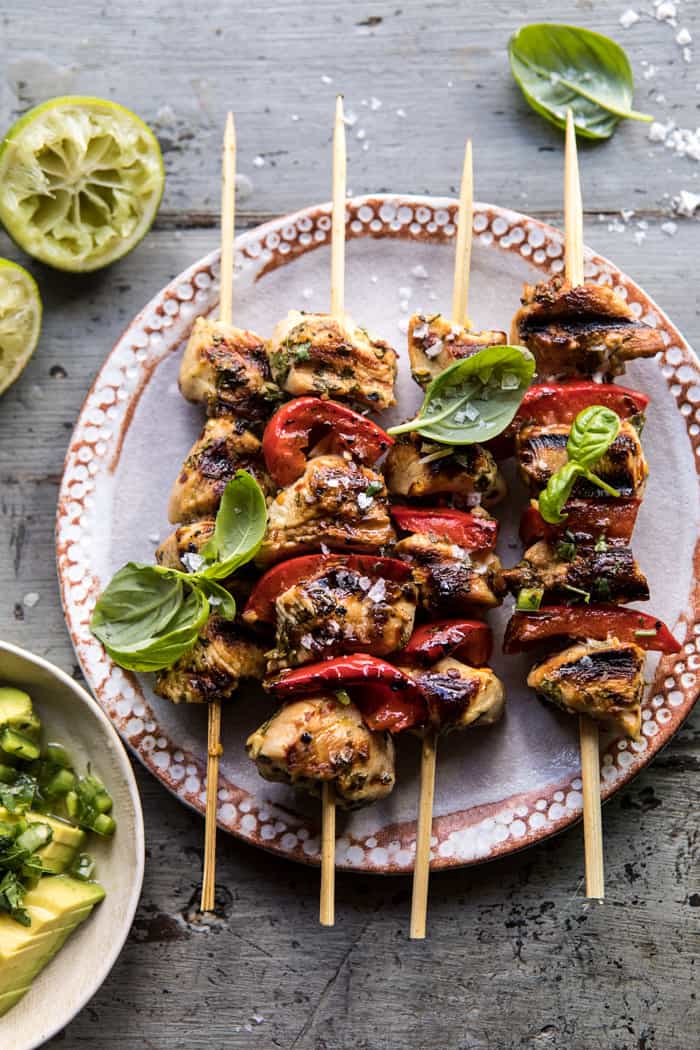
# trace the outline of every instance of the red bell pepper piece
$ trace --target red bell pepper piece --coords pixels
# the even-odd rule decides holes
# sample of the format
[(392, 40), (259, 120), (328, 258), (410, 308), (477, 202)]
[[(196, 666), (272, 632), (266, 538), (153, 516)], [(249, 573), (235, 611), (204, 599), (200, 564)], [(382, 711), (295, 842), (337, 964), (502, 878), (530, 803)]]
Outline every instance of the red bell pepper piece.
[(274, 680), (265, 683), (266, 688), (280, 699), (289, 700), (301, 696), (308, 697), (341, 689), (347, 690), (360, 710), (369, 729), (394, 733), (425, 724), (428, 717), (428, 706), (421, 688), (407, 672), (371, 655), (353, 654), (281, 672)]
[(478, 516), (463, 511), (439, 508), (431, 509), (416, 509), (406, 506), (393, 506), (391, 512), (401, 530), (413, 533), (429, 533), (469, 550), (493, 549), (496, 545), (498, 532), (498, 523), (495, 519)]
[(570, 424), (582, 410), (595, 404), (612, 409), (624, 420), (645, 411), (649, 401), (647, 395), (616, 384), (602, 384), (587, 380), (575, 380), (571, 382), (536, 384), (528, 389), (514, 418), (506, 430), (488, 445), (496, 459), (506, 458), (514, 454), (514, 438), (523, 422), (532, 422), (543, 425), (562, 423)]
[(504, 638), (503, 651), (511, 654), (526, 650), (544, 640), (561, 637), (589, 638), (602, 641), (611, 636), (624, 642), (637, 644), (642, 649), (670, 654), (680, 651), (681, 646), (663, 622), (648, 614), (614, 605), (592, 605), (588, 606), (547, 606), (535, 612), (516, 612), (508, 624)]
[(263, 437), (263, 453), (268, 472), (279, 486), (288, 486), (302, 475), (306, 466), (308, 452), (322, 443), (324, 451), (340, 454), (347, 452), (364, 465), (374, 464), (393, 444), (393, 439), (380, 427), (367, 418), (336, 402), (312, 397), (301, 397), (288, 402), (275, 413), (267, 424)]
[(451, 656), (469, 665), (479, 667), (488, 663), (492, 650), (492, 636), (490, 628), (481, 621), (455, 619), (438, 621), (420, 627), (415, 630), (406, 646), (397, 656), (402, 662), (422, 667), (430, 667), (444, 657)]
[(246, 604), (243, 614), (244, 620), (249, 623), (266, 622), (275, 623), (275, 600), (291, 587), (313, 576), (322, 570), (337, 567), (355, 571), (374, 580), (381, 578), (398, 582), (410, 579), (411, 567), (399, 559), (369, 555), (311, 554), (290, 559), (272, 567), (257, 582)]
[(565, 522), (559, 525), (552, 525), (543, 519), (536, 505), (530, 505), (523, 513), (520, 524), (520, 537), (526, 548), (539, 540), (555, 541), (568, 532), (575, 536), (590, 536), (593, 543), (602, 535), (609, 540), (623, 540), (629, 544), (635, 524), (641, 501), (633, 498), (620, 498), (608, 501), (578, 498), (567, 501), (565, 508), (567, 516)]

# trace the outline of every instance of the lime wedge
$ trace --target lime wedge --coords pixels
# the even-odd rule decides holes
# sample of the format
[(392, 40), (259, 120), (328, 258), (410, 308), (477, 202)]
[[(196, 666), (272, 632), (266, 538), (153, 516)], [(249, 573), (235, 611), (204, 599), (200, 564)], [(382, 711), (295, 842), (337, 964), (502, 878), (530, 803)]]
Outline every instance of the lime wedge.
[(123, 256), (139, 242), (152, 225), (163, 191), (164, 175), (161, 151), (153, 133), (135, 114), (115, 103), (101, 99), (70, 96), (51, 100), (30, 110), (13, 125), (0, 148), (0, 220), (14, 240), (28, 254), (56, 268), (77, 273), (96, 270)]
[(0, 395), (12, 384), (22, 371), (33, 353), (38, 341), (41, 327), (42, 305), (38, 287), (32, 276), (20, 266), (8, 260), (0, 259)]

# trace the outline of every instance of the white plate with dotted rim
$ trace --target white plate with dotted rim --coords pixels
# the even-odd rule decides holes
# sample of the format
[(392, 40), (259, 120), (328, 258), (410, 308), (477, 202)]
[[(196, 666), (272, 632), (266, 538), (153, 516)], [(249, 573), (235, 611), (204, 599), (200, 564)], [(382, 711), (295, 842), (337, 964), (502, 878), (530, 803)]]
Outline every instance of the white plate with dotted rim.
[[(170, 486), (204, 421), (200, 409), (185, 402), (177, 391), (178, 360), (195, 316), (217, 311), (219, 256), (214, 251), (171, 282), (135, 318), (107, 358), (86, 399), (67, 454), (58, 507), (56, 557), (66, 620), (80, 664), (101, 705), (134, 753), (182, 801), (205, 812), (206, 710), (202, 705), (175, 706), (154, 695), (149, 677), (133, 675), (114, 666), (88, 629), (95, 600), (115, 570), (128, 560), (152, 561), (155, 544), (169, 533), (165, 510)], [(653, 361), (633, 363), (624, 382), (652, 396), (643, 440), (652, 473), (634, 537), (634, 551), (650, 582), (653, 613), (666, 621), (684, 644), (678, 657), (650, 657), (640, 742), (602, 738), (601, 773), (603, 797), (607, 797), (650, 761), (684, 720), (696, 699), (700, 644), (697, 535), (699, 514), (698, 471), (700, 371), (696, 357), (672, 323), (639, 287), (610, 262), (586, 250), (586, 279), (613, 286), (638, 315), (661, 330), (666, 350)], [(441, 743), (435, 801), (432, 856), (435, 869), (485, 861), (542, 840), (580, 818), (582, 801), (576, 720), (536, 700), (524, 684), (531, 657), (503, 657), (498, 650), (510, 605), (489, 616), (497, 642), (493, 665), (506, 684), (509, 705), (502, 724), (470, 733), (452, 733)], [(346, 305), (355, 319), (395, 345), (400, 354), (399, 409), (383, 415), (382, 422), (412, 415), (421, 398), (407, 367), (405, 333), (408, 311), (449, 309), (456, 206), (452, 199), (373, 195), (347, 202)], [(236, 238), (235, 322), (267, 336), (286, 308), (328, 309), (331, 209), (325, 203), (276, 220)], [(261, 690), (248, 690), (225, 707), (218, 817), (221, 827), (255, 844), (299, 861), (319, 862), (319, 807), (316, 801), (262, 780), (242, 749), (245, 738), (273, 709)], [(563, 270), (562, 234), (541, 222), (501, 207), (475, 205), (471, 290), (472, 318), (477, 327), (508, 329), (524, 283)], [(388, 800), (339, 818), (336, 863), (345, 869), (386, 873), (411, 871), (414, 856), (419, 754), (416, 739), (398, 741), (397, 787)], [(510, 496), (498, 513), (502, 523), (499, 551), (506, 565), (520, 558), (517, 524), (526, 496), (509, 470)], [(674, 544), (668, 545), (653, 523), (667, 519), (669, 504), (684, 508), (674, 523)]]

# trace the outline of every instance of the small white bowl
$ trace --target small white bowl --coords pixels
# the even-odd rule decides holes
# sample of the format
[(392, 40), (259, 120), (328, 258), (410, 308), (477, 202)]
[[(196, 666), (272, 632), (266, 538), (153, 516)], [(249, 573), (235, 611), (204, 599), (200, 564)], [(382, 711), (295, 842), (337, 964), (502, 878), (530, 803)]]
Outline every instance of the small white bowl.
[(95, 701), (79, 684), (46, 660), (0, 640), (0, 684), (12, 684), (29, 692), (49, 738), (65, 744), (78, 769), (84, 770), (88, 761), (113, 797), (117, 829), (113, 840), (91, 835), (86, 848), (97, 860), (97, 879), (105, 887), (106, 897), (37, 977), (28, 993), (0, 1021), (0, 1047), (4, 1050), (34, 1050), (68, 1024), (100, 987), (114, 964), (129, 933), (141, 891), (144, 868), (144, 834), (141, 804), (131, 765), (116, 731)]

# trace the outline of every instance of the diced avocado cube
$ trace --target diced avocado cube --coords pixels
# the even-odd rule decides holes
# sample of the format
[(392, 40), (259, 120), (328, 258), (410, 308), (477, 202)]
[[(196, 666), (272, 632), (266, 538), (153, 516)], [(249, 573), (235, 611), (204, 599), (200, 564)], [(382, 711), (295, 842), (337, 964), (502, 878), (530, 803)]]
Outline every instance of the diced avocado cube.
[(29, 761), (33, 761), (39, 758), (40, 752), (39, 746), (28, 736), (24, 733), (14, 729), (9, 726), (0, 729), (0, 749), (6, 754)]
[(8, 726), (13, 729), (30, 736), (35, 737), (40, 729), (40, 721), (33, 708), (30, 696), (22, 690), (8, 686), (1, 686), (0, 691), (0, 727)]

